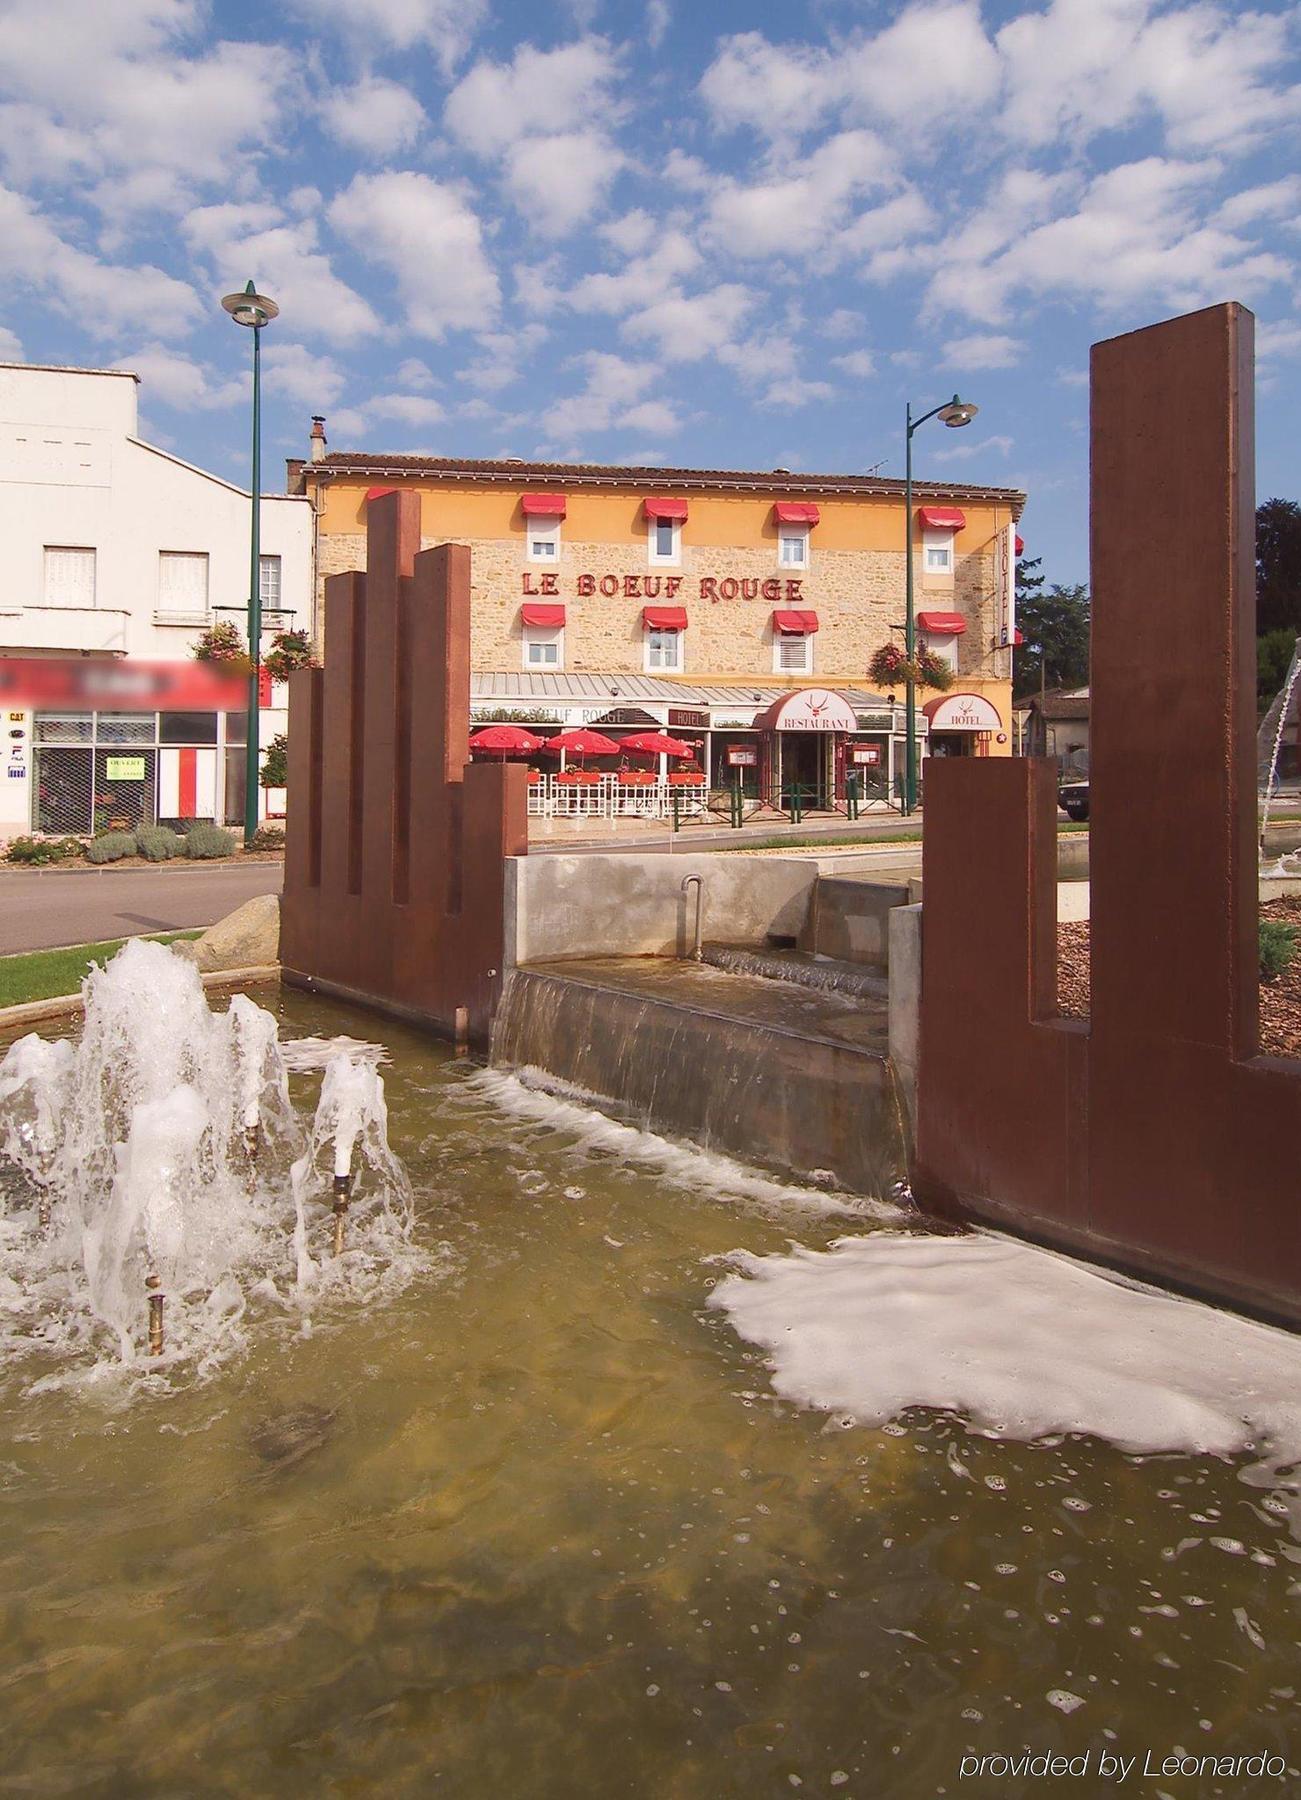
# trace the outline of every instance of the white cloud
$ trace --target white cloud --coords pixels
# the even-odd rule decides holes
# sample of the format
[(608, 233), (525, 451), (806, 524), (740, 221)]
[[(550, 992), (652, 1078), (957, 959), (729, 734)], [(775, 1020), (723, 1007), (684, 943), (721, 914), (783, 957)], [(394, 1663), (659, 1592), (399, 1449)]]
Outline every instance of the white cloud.
[(109, 366), (137, 373), (141, 379), (141, 405), (151, 407), (157, 400), (174, 409), (220, 409), (248, 399), (251, 381), (247, 375), (225, 378), (215, 376), (212, 370), (182, 353), (155, 343), (146, 345), (131, 355), (119, 359)]
[(718, 359), (734, 370), (743, 386), (758, 391), (759, 404), (770, 408), (793, 409), (815, 400), (834, 398), (837, 389), (829, 382), (818, 378), (810, 378), (806, 372), (813, 363), (791, 330), (774, 330), (762, 335), (748, 337), (745, 342), (725, 345), (718, 352)]
[(1007, 435), (996, 435), (977, 441), (963, 441), (945, 448), (927, 450), (927, 461), (940, 464), (969, 460), (992, 453), (1005, 458), (1013, 448), (1014, 440)]
[(637, 255), (618, 273), (598, 272), (580, 278), (574, 283), (567, 296), (569, 304), (579, 311), (619, 315), (646, 306), (673, 287), (679, 278), (694, 271), (701, 261), (699, 253), (684, 234), (675, 230), (666, 230), (654, 244), (653, 254), (648, 246), (645, 254)]
[(710, 201), (705, 229), (710, 240), (737, 256), (756, 259), (782, 255), (795, 256), (818, 250), (831, 252), (854, 197), (861, 193), (893, 182), (894, 154), (873, 132), (859, 130), (836, 134), (791, 168), (776, 170), (769, 179), (750, 184), (722, 182)]
[(648, 0), (646, 11), (646, 38), (651, 50), (658, 50), (667, 35), (672, 19), (672, 10), (668, 0)]
[(866, 316), (860, 312), (849, 308), (841, 307), (835, 309), (819, 321), (817, 328), (822, 336), (835, 340), (842, 340), (855, 336), (867, 326)]
[(192, 211), (183, 222), (183, 231), (192, 248), (212, 260), (218, 294), (241, 288), (250, 277), (281, 306), (284, 324), (271, 330), (311, 330), (335, 342), (348, 343), (379, 329), (379, 320), (369, 304), (335, 274), (328, 257), (319, 247), (316, 221), (309, 217), (287, 221), (273, 205), (224, 203)]
[(608, 41), (591, 36), (548, 52), (526, 43), (519, 47), (509, 65), (480, 60), (463, 78), (445, 102), (444, 121), (454, 137), (485, 159), (500, 155), (522, 138), (546, 137), (579, 121), (586, 129), (616, 116), (617, 57)]
[(950, 368), (999, 369), (1015, 366), (1022, 358), (1022, 346), (1009, 335), (985, 333), (949, 339), (944, 346), (944, 364)]
[(736, 328), (755, 302), (750, 290), (736, 283), (726, 283), (689, 297), (675, 288), (628, 317), (622, 329), (630, 338), (651, 340), (667, 362), (692, 362), (717, 353), (732, 340)]
[(665, 435), (678, 429), (681, 423), (676, 413), (668, 403), (645, 400), (645, 391), (662, 373), (655, 363), (633, 362), (606, 352), (589, 351), (576, 360), (588, 376), (583, 391), (559, 401), (545, 410), (545, 424), (550, 437), (568, 439), (619, 427)]
[(388, 269), (394, 276), (411, 332), (437, 340), (450, 329), (472, 329), (492, 322), (500, 301), (497, 278), (484, 252), (479, 219), (458, 190), (420, 173), (404, 171), (357, 177), (332, 203), (328, 212), (332, 223), (364, 256)]
[(726, 39), (699, 84), (699, 91), (716, 125), (724, 129), (748, 128), (771, 138), (802, 135), (811, 129), (834, 99), (837, 85), (834, 60), (828, 51), (792, 43), (772, 44), (760, 33), (752, 30)]
[(324, 11), (315, 0), (295, 0), (295, 7), (316, 31), (329, 24), (351, 38), (368, 54), (378, 45), (400, 51), (426, 45), (435, 55), (445, 76), (450, 74), (468, 51), (487, 14), (487, 0), (336, 0)]
[(0, 361), (19, 363), (25, 361), (22, 345), (18, 337), (10, 328), (0, 325)]
[(269, 394), (284, 395), (312, 413), (326, 412), (341, 397), (345, 386), (344, 374), (330, 357), (313, 353), (301, 344), (270, 339), (262, 348), (263, 382)]
[(508, 332), (482, 333), (475, 339), (482, 354), (457, 371), (458, 379), (484, 392), (497, 392), (520, 379), (520, 361), (530, 356), (549, 336), (547, 329), (540, 324), (532, 323)]
[(833, 364), (849, 376), (861, 379), (871, 377), (875, 372), (875, 359), (870, 351), (860, 349), (832, 358)]
[(419, 136), (426, 122), (424, 110), (411, 92), (395, 82), (368, 74), (351, 87), (333, 89), (321, 103), (321, 112), (326, 128), (336, 139), (373, 157), (385, 157), (411, 146)]
[(113, 338), (139, 331), (144, 316), (155, 335), (165, 338), (185, 335), (202, 316), (203, 307), (192, 287), (152, 265), (126, 266), (102, 260), (66, 241), (27, 199), (0, 186), (0, 276), (8, 287), (28, 288), (42, 294), (93, 338)]
[(534, 229), (547, 236), (568, 234), (598, 209), (625, 159), (607, 136), (600, 131), (578, 131), (521, 139), (505, 152), (505, 181), (518, 209)]
[(840, 60), (839, 68), (849, 97), (850, 110), (915, 128), (918, 132), (931, 133), (948, 117), (962, 120), (993, 99), (998, 89), (1000, 76), (998, 56), (985, 33), (977, 0), (927, 0), (908, 6), (888, 28), (864, 40)]
[(417, 358), (407, 358), (400, 365), (397, 371), (396, 380), (406, 389), (425, 390), (439, 384), (425, 362)]
[(1214, 223), (1231, 232), (1263, 220), (1277, 218), (1294, 223), (1301, 210), (1301, 177), (1293, 175), (1274, 182), (1243, 190), (1232, 196), (1219, 207), (1214, 216)]
[(1281, 359), (1301, 352), (1301, 325), (1291, 321), (1259, 321), (1256, 330), (1256, 351), (1258, 360), (1265, 362)]
[(441, 422), (445, 417), (445, 410), (439, 402), (425, 395), (396, 393), (368, 397), (363, 406), (364, 414), (377, 419), (390, 419), (411, 427), (418, 427)]

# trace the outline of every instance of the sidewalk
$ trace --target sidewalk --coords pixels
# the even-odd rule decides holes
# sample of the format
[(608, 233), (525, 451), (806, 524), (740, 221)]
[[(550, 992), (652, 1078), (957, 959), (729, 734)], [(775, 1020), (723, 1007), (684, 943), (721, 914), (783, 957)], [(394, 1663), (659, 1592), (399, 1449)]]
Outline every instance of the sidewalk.
[(654, 850), (689, 851), (721, 848), (741, 851), (778, 841), (828, 838), (869, 844), (880, 839), (920, 840), (922, 825), (920, 813), (906, 819), (894, 812), (877, 814), (850, 824), (843, 815), (816, 814), (794, 825), (783, 815), (752, 820), (737, 830), (715, 819), (687, 824), (676, 834), (664, 821), (633, 818), (591, 819), (529, 818), (529, 847), (532, 852), (566, 852), (588, 850), (640, 852)]

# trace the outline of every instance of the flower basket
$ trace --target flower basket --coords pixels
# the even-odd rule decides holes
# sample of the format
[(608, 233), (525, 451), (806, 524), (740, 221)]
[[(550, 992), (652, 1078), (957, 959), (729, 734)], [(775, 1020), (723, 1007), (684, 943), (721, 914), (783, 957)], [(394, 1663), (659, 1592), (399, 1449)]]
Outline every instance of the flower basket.
[(221, 621), (203, 630), (196, 641), (192, 653), (195, 660), (202, 661), (219, 668), (228, 675), (245, 678), (252, 674), (252, 663), (238, 629), (231, 621)]
[(306, 633), (302, 631), (285, 631), (273, 636), (272, 646), (263, 659), (263, 665), (274, 681), (285, 681), (295, 669), (317, 667), (311, 643)]
[(930, 649), (918, 650), (911, 662), (900, 647), (888, 643), (875, 652), (868, 665), (868, 675), (874, 684), (885, 687), (892, 687), (912, 681), (916, 686), (945, 691), (952, 686), (953, 671), (945, 661)]

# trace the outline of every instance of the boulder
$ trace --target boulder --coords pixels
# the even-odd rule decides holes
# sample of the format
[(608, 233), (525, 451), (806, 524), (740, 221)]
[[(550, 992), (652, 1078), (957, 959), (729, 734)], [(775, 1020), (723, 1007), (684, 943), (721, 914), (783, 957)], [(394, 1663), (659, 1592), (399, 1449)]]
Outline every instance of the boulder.
[(175, 943), (172, 949), (195, 962), (201, 973), (273, 965), (279, 961), (280, 902), (278, 894), (255, 896), (208, 929), (196, 940)]

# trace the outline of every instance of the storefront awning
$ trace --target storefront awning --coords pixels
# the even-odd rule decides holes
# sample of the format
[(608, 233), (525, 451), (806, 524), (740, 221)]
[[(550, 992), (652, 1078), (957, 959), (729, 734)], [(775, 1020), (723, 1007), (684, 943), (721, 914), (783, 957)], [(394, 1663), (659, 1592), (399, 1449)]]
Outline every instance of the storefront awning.
[(965, 632), (967, 628), (966, 621), (961, 614), (951, 612), (925, 611), (917, 613), (917, 624), (923, 631), (934, 634), (946, 634), (959, 635)]
[(526, 517), (543, 517), (563, 520), (566, 516), (567, 503), (565, 495), (554, 493), (526, 493), (521, 496), (521, 509)]
[(924, 528), (934, 530), (962, 530), (966, 523), (965, 514), (959, 507), (923, 506), (918, 508), (918, 519)]
[(775, 610), (772, 616), (773, 630), (783, 633), (794, 635), (812, 635), (818, 631), (818, 614), (813, 610)]
[(685, 499), (670, 497), (646, 497), (643, 501), (644, 514), (648, 520), (685, 521), (688, 516), (688, 504)]
[(565, 606), (561, 604), (545, 604), (527, 603), (521, 607), (522, 622), (526, 626), (550, 628), (564, 627), (566, 620)]
[(832, 690), (811, 687), (792, 691), (774, 700), (764, 712), (754, 720), (759, 730), (855, 732), (859, 727), (856, 712), (844, 695)]
[(997, 732), (1003, 729), (1003, 722), (997, 708), (984, 696), (968, 693), (944, 694), (926, 703), (922, 710), (928, 720), (932, 732)]
[(1018, 558), (1023, 555), (1025, 546), (1023, 539), (1019, 534), (1015, 538), (1015, 554)]
[(774, 504), (774, 516), (779, 524), (802, 524), (812, 526), (818, 524), (820, 517), (819, 507), (815, 503), (801, 502), (779, 502)]
[(373, 486), (366, 491), (365, 500), (367, 505), (380, 498), (397, 490), (390, 486)]
[(687, 613), (685, 607), (645, 607), (642, 612), (645, 628), (663, 630), (685, 630), (687, 626)]

